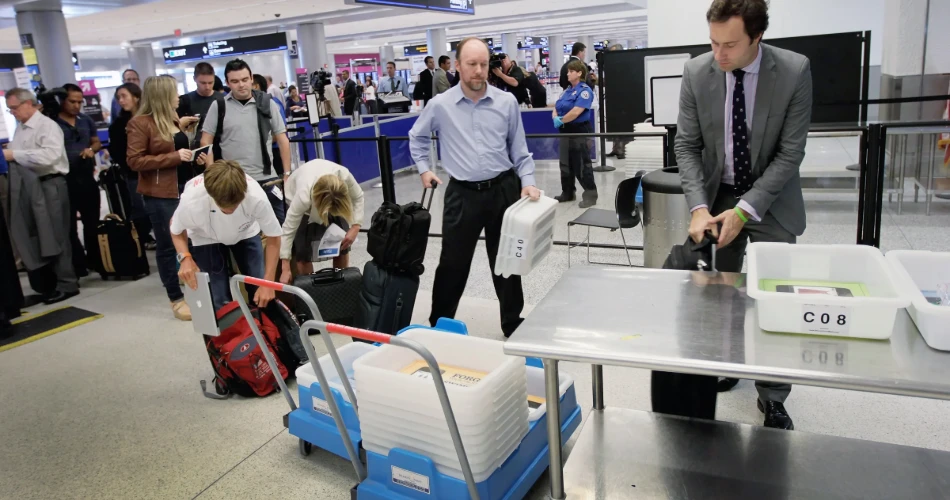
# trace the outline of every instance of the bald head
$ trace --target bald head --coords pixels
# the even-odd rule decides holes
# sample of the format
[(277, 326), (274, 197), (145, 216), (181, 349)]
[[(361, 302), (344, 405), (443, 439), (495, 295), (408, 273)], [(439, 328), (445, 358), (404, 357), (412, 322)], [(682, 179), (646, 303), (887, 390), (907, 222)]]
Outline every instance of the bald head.
[(487, 43), (483, 39), (475, 37), (467, 37), (459, 42), (456, 48), (456, 53), (457, 61), (463, 60), (463, 53), (466, 49), (470, 52), (473, 51), (477, 52), (476, 56), (481, 56), (481, 50), (484, 49), (484, 56), (490, 56), (490, 49)]

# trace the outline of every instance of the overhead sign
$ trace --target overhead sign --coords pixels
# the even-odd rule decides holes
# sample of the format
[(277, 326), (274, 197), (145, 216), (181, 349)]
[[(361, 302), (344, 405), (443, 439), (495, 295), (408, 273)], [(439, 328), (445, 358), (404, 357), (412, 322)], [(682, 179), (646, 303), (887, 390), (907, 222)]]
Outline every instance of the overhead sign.
[(20, 53), (0, 53), (0, 72), (10, 72), (17, 68), (25, 67), (23, 55)]
[(212, 41), (202, 43), (183, 46), (170, 47), (163, 49), (163, 56), (166, 64), (181, 62), (196, 61), (221, 57), (235, 57), (248, 54), (263, 52), (288, 50), (287, 38), (285, 33), (273, 33), (264, 35)]
[[(461, 40), (457, 41), (450, 42), (450, 52), (455, 52), (457, 49), (457, 47)], [(494, 38), (483, 38), (482, 40), (491, 48), (494, 50), (493, 39)]]
[(78, 71), (81, 70), (81, 64), (77, 54), (76, 53), (72, 53), (72, 59), (74, 67), (74, 69)]
[(548, 47), (548, 37), (539, 37), (525, 36), (523, 41), (518, 43), (518, 49), (542, 49)]
[(401, 7), (433, 10), (456, 13), (474, 15), (475, 5), (474, 7), (475, 0), (355, 0), (355, 3)]
[(412, 46), (408, 46), (404, 47), (404, 56), (420, 55), (424, 55), (428, 54), (428, 49), (427, 45), (416, 45)]

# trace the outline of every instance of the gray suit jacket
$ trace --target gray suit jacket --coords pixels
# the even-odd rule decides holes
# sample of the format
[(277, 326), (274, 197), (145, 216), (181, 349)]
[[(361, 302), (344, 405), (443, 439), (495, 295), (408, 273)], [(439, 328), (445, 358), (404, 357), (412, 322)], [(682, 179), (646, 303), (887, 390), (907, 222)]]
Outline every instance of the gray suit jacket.
[(437, 95), (443, 93), (448, 90), (451, 86), (448, 79), (447, 74), (445, 71), (438, 67), (434, 71), (435, 74), (434, 79), (434, 83), (435, 91), (434, 95)]
[[(805, 230), (805, 213), (799, 170), (805, 154), (805, 146), (812, 112), (812, 83), (809, 60), (805, 56), (761, 43), (762, 59), (755, 99), (750, 148), (754, 174), (758, 177), (751, 190), (741, 197), (762, 217), (769, 211), (785, 229), (800, 236)], [(711, 208), (719, 189), (725, 160), (725, 112), (726, 78), (711, 52), (688, 61), (685, 66), (681, 90), (677, 134), (674, 147), (684, 192), (690, 207), (705, 204)]]
[(49, 260), (61, 253), (61, 249), (53, 230), (44, 192), (41, 182), (33, 171), (12, 162), (9, 167), (10, 201), (11, 205), (10, 222), (10, 231), (12, 235), (12, 242), (25, 267), (30, 271), (35, 270), (47, 264)]

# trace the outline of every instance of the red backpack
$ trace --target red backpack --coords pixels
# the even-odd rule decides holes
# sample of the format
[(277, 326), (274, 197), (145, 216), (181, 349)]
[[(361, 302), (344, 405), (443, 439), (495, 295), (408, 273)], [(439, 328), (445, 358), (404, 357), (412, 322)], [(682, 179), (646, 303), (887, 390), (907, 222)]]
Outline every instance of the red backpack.
[[(217, 399), (226, 398), (230, 392), (244, 397), (265, 396), (279, 390), (278, 384), (259, 344), (253, 334), (251, 328), (238, 303), (234, 300), (217, 311), (216, 316), (221, 334), (217, 337), (205, 337), (206, 345), (215, 373), (214, 383), (216, 392), (221, 397), (216, 397), (205, 389), (205, 380), (201, 384), (206, 396)], [(255, 309), (251, 313), (257, 312), (255, 321), (277, 363), (282, 379), (288, 379), (288, 370), (278, 354), (277, 346), (280, 340), (280, 334), (276, 325)]]

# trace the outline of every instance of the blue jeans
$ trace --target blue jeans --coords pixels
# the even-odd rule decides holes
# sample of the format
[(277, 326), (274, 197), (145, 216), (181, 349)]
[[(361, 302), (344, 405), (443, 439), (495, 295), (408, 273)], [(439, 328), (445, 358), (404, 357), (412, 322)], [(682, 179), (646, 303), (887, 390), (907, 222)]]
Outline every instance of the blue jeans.
[(170, 302), (175, 302), (184, 298), (179, 282), (175, 247), (171, 239), (170, 226), (171, 219), (180, 201), (176, 199), (157, 198), (148, 196), (143, 196), (145, 208), (152, 225), (156, 242), (156, 261), (160, 277)]
[[(273, 186), (269, 187), (263, 187), (264, 182), (260, 182), (267, 195), (268, 200), (272, 207), (280, 225), (283, 225), (285, 218), (285, 204), (283, 198), (275, 196), (273, 192), (274, 188)], [(281, 190), (283, 190), (283, 186), (281, 186)]]
[[(232, 300), (229, 280), (231, 273), (229, 254), (233, 256), (238, 268), (243, 275), (260, 278), (264, 277), (264, 252), (260, 237), (256, 235), (232, 245), (214, 244), (194, 246), (191, 251), (196, 264), (201, 271), (209, 274), (210, 286), (213, 304), (216, 311)], [(248, 295), (253, 299), (254, 287), (247, 286)]]

